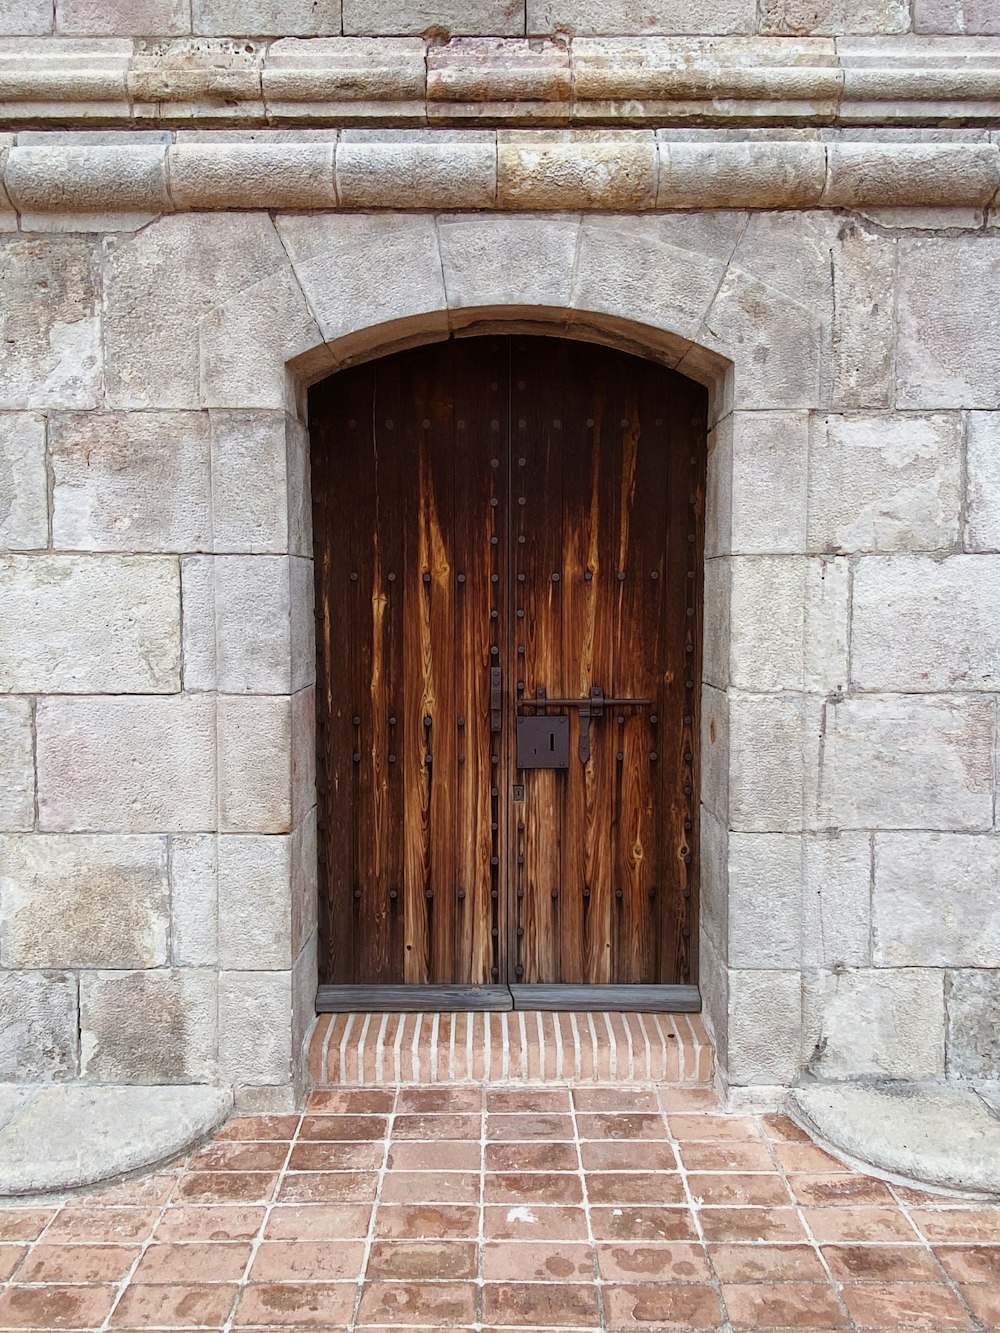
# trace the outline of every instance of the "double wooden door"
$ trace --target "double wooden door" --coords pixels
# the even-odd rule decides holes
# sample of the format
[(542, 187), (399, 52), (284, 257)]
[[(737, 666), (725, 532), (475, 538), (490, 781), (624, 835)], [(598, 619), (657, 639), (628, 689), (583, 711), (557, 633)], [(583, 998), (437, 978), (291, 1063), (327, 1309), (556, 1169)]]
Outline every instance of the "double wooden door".
[(695, 1007), (701, 586), (706, 403), (703, 389), (662, 366), (595, 345), (553, 338), (488, 336), (447, 341), (395, 354), (334, 375), (310, 392), (318, 640), (319, 842), (322, 1008), (446, 1004)]

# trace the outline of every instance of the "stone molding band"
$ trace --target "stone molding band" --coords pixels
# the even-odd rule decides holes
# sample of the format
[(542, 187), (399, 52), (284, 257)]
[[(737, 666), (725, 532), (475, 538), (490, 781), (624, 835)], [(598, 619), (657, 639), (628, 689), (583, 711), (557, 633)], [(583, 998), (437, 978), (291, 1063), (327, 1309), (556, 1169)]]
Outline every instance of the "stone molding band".
[(455, 133), (358, 140), (345, 133), (307, 142), (284, 136), (269, 141), (18, 144), (0, 150), (0, 207), (23, 214), (137, 214), (209, 209), (579, 210), (630, 211), (699, 208), (984, 208), (997, 201), (1000, 190), (1000, 144), (989, 142), (822, 142), (770, 139), (693, 141), (640, 132), (575, 136), (566, 142), (524, 132), (515, 137), (489, 132)]
[(272, 125), (680, 125), (996, 125), (1000, 119), (1000, 37), (828, 37), (824, 38), (755, 37), (695, 38), (662, 37), (492, 38), (284, 38), (270, 41), (208, 38), (168, 40), (24, 38), (0, 41), (0, 127), (68, 125)]

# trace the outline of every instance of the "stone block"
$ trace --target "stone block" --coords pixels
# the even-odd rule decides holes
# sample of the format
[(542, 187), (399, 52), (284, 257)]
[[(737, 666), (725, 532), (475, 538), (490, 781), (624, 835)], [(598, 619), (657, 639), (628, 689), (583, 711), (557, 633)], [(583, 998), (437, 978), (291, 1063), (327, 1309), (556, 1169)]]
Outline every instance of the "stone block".
[(62, 967), (137, 968), (162, 966), (166, 961), (170, 903), (166, 839), (146, 836), (66, 835), (34, 835), (9, 836), (0, 840), (0, 892), (4, 929), (0, 953), (4, 966), (37, 969)]
[(36, 708), (39, 825), (45, 831), (172, 832), (208, 832), (216, 827), (214, 701), (206, 696), (175, 695), (162, 697), (54, 697), (39, 700)]
[(432, 32), (436, 34), (516, 36), (524, 33), (524, 0), (434, 0), (343, 0), (343, 33), (355, 35), (389, 36)]
[(572, 217), (475, 216), (449, 216), (440, 222), (441, 259), (448, 306), (454, 319), (456, 312), (501, 306), (529, 310), (535, 308), (563, 311), (572, 304), (572, 277), (580, 233), (579, 219)]
[(802, 1030), (801, 982), (798, 972), (769, 970), (728, 970), (728, 1080), (731, 1085), (786, 1084), (792, 1083), (799, 1073)]
[(177, 562), (164, 557), (78, 556), (38, 554), (0, 557), (0, 673), (0, 688), (10, 692), (169, 692), (179, 688), (180, 640)]
[(341, 206), (349, 209), (397, 208), (402, 198), (410, 208), (489, 208), (495, 205), (497, 190), (497, 151), (494, 133), (465, 130), (454, 134), (440, 129), (429, 133), (380, 130), (377, 142), (366, 132), (343, 131), (337, 148), (336, 163), (337, 188)]
[(217, 1035), (217, 978), (213, 972), (188, 969), (125, 972), (99, 971), (80, 975), (81, 1075), (97, 1083), (200, 1083), (213, 1081), (216, 1071), (215, 1055)]
[(285, 419), (287, 505), (287, 548), (291, 554), (311, 561), (314, 553), (313, 541), (309, 433), (303, 422), (288, 414)]
[(323, 126), (375, 119), (387, 124), (422, 124), (426, 118), (427, 47), (421, 37), (400, 38), (388, 43), (376, 37), (350, 36), (308, 39), (285, 38), (269, 44), (262, 77), (264, 94), (270, 118), (273, 122), (290, 121), (296, 124), (315, 118)]
[(183, 561), (183, 596), (185, 688), (193, 690), (219, 690), (229, 694), (282, 694), (290, 691), (292, 655), (288, 556), (196, 556)]
[(863, 967), (871, 964), (871, 896), (872, 862), (871, 837), (866, 833), (837, 832), (823, 832), (804, 837), (801, 919), (802, 966), (808, 968)]
[(31, 700), (11, 697), (0, 697), (0, 830), (7, 831), (31, 830), (34, 822), (35, 785), (32, 709)]
[(291, 698), (292, 788), (292, 807), (294, 824), (298, 826), (307, 811), (316, 805), (316, 686), (309, 686), (296, 692)]
[(827, 145), (827, 179), (823, 197), (824, 205), (837, 208), (918, 207), (922, 209), (941, 207), (952, 209), (961, 206), (983, 209), (989, 204), (1000, 185), (1000, 160), (995, 145), (984, 143), (864, 143), (832, 142)]
[(975, 967), (1000, 968), (1000, 839), (993, 834), (876, 833), (873, 908), (874, 963), (878, 966)]
[(205, 142), (190, 140), (175, 144), (168, 150), (170, 199), (177, 208), (242, 209), (260, 207), (263, 198), (273, 208), (332, 208), (338, 203), (334, 172), (334, 144), (326, 141)]
[(49, 34), (52, 30), (53, 20), (53, 9), (52, 0), (7, 0), (0, 11), (0, 36), (40, 36)]
[(821, 1078), (840, 1079), (873, 1076), (909, 1079), (934, 1078), (944, 1074), (945, 1024), (943, 973), (933, 969), (851, 969), (809, 977), (804, 984), (803, 999), (806, 1032), (813, 1045), (808, 1070)]
[(313, 684), (316, 678), (316, 663), (314, 561), (293, 556), (289, 561), (290, 611), (290, 666), (291, 690), (295, 692)]
[(76, 975), (64, 972), (22, 972), (2, 971), (0, 975), (0, 1012), (4, 1015), (0, 1028), (0, 1081), (22, 1083), (60, 1081), (74, 1078), (78, 1072), (78, 1008)]
[(916, 33), (943, 34), (975, 34), (1000, 35), (1000, 14), (994, 0), (913, 0), (913, 26)]
[(293, 1054), (291, 1045), (292, 1009), (291, 972), (228, 971), (219, 974), (219, 1050), (220, 1074), (226, 1079), (244, 1084), (285, 1084), (291, 1080)]
[(341, 0), (191, 0), (191, 14), (194, 33), (218, 36), (249, 34), (255, 36), (322, 36), (341, 33)]
[[(699, 922), (703, 939), (707, 938), (722, 963), (728, 964), (729, 934), (729, 878), (728, 829), (708, 808), (703, 806), (700, 821), (700, 858), (701, 864), (699, 914)], [(700, 972), (705, 977), (705, 961), (702, 957)]]
[(760, 32), (777, 35), (895, 34), (908, 32), (910, 28), (910, 14), (908, 0), (761, 0)]
[(198, 36), (167, 41), (140, 43), (128, 64), (127, 85), (133, 115), (141, 121), (149, 120), (162, 125), (185, 124), (197, 117), (215, 120), (220, 104), (225, 104), (228, 120), (261, 120), (265, 116), (260, 84), (265, 44), (245, 38), (215, 38)]
[(305, 1089), (308, 1057), (307, 1038), (316, 1018), (315, 1007), (316, 988), (318, 981), (318, 937), (314, 931), (297, 957), (292, 969), (291, 986), (292, 1015), (291, 1032), (291, 1046), (294, 1084), (300, 1098)]
[[(107, 214), (111, 210), (120, 215), (141, 214), (148, 221), (159, 212), (171, 208), (167, 191), (166, 152), (164, 145), (119, 143), (19, 146), (11, 150), (3, 177), (6, 190), (21, 213), (34, 219), (45, 214)], [(89, 225), (88, 230), (112, 229)]]
[(814, 779), (821, 722), (821, 702), (816, 698), (788, 695), (729, 694), (730, 744), (729, 801), (731, 829), (750, 832), (796, 832), (808, 826), (806, 801)]
[(45, 458), (46, 421), (40, 414), (12, 413), (0, 415), (0, 547), (9, 550), (45, 548), (48, 536), (47, 489)]
[(1000, 971), (963, 971), (946, 973), (945, 992), (947, 1019), (946, 1073), (952, 1077), (996, 1080), (1000, 1066), (1000, 1050), (997, 1043), (1000, 1030)]
[(427, 53), (427, 110), (430, 121), (459, 119), (491, 124), (515, 119), (537, 125), (568, 122), (570, 115), (571, 80), (569, 44), (555, 40), (515, 40), (490, 37), (457, 38), (443, 45), (430, 44)]
[(217, 838), (211, 834), (172, 837), (169, 841), (171, 920), (171, 963), (176, 967), (212, 967), (218, 964), (218, 933)]
[(497, 132), (497, 198), (501, 209), (600, 209), (643, 210), (653, 208), (656, 202), (657, 152), (655, 137), (650, 131), (618, 131), (513, 130)]
[(770, 207), (801, 208), (820, 202), (826, 178), (826, 157), (823, 144), (810, 142), (781, 142), (756, 139), (748, 143), (719, 140), (694, 142), (670, 139), (661, 131), (659, 138), (659, 169), (656, 204), (660, 208), (732, 207), (762, 209)]
[(729, 838), (729, 930), (728, 959), (731, 967), (749, 969), (798, 969), (801, 953), (800, 930), (800, 908), (803, 874), (802, 839), (800, 835), (730, 833)]
[(704, 682), (723, 691), (728, 686), (730, 673), (731, 595), (731, 560), (727, 557), (715, 557), (705, 561), (704, 572), (704, 607), (703, 660), (702, 673)]
[(989, 830), (993, 823), (993, 702), (976, 698), (892, 695), (851, 696), (826, 706), (818, 796), (819, 824), (849, 829), (935, 829), (943, 831)]
[(300, 817), (292, 836), (291, 849), (291, 939), (292, 957), (297, 959), (311, 936), (316, 932), (318, 923), (318, 892), (317, 875), (318, 853), (317, 811), (315, 804), (306, 814)]
[(806, 413), (737, 412), (732, 414), (729, 493), (730, 523), (730, 550), (737, 554), (791, 553), (805, 551), (808, 477), (808, 417)]
[(82, 550), (185, 551), (207, 549), (212, 541), (212, 496), (208, 416), (201, 412), (91, 413), (53, 413), (49, 422), (49, 446), (52, 474), (53, 539), (57, 547)]
[(965, 544), (970, 551), (1000, 551), (1000, 413), (972, 412), (968, 416)]
[(290, 831), (292, 818), (292, 765), (291, 704), (290, 698), (277, 696), (220, 696), (218, 700), (218, 774), (220, 830), (224, 832), (284, 833)]
[(292, 871), (292, 838), (288, 836), (261, 836), (227, 835), (218, 839), (219, 955), (221, 968), (257, 971), (288, 969), (292, 963), (291, 881)]
[(161, 218), (152, 225), (118, 242), (105, 259), (105, 370), (107, 403), (112, 408), (157, 409), (200, 407), (200, 368), (199, 319), (208, 311), (287, 266), (287, 258), (267, 213), (190, 213)]
[(708, 434), (705, 521), (705, 560), (730, 554), (732, 550), (732, 508), (734, 479), (733, 470), (733, 413), (729, 413), (711, 427)]
[(288, 482), (286, 420), (282, 413), (262, 412), (212, 412), (211, 417), (212, 484), (215, 550), (220, 553), (278, 554), (288, 549)]
[(810, 550), (853, 551), (939, 550), (953, 547), (958, 541), (961, 491), (961, 420), (958, 416), (905, 414), (898, 416), (829, 416), (814, 419), (811, 432), (807, 543)]
[(899, 277), (896, 356), (898, 406), (917, 408), (1000, 408), (1000, 378), (996, 373), (1000, 350), (1000, 236), (977, 236), (973, 238), (952, 237), (906, 238), (899, 241)]
[(0, 409), (37, 408), (95, 408), (101, 387), (100, 300), (96, 274), (96, 249), (93, 241), (71, 236), (49, 237), (14, 235), (0, 237), (0, 288), (4, 293), (4, 355), (0, 363)]
[(938, 691), (996, 691), (1000, 686), (1000, 557), (989, 555), (955, 555), (944, 559), (917, 555), (862, 558), (854, 569), (851, 651), (851, 682), (865, 690)]
[(588, 34), (680, 34), (703, 35), (753, 33), (756, 27), (756, 0), (706, 0), (695, 9), (679, 0), (534, 0), (527, 0), (527, 33), (544, 35), (553, 32)]
[(834, 304), (832, 360), (833, 366), (833, 405), (847, 409), (891, 406), (895, 333), (894, 309), (895, 303), (897, 248), (895, 240), (873, 233), (850, 218), (841, 222), (837, 244), (831, 247)]
[(117, 0), (55, 0), (56, 31), (61, 35), (82, 36), (136, 36), (165, 37), (190, 33), (190, 0), (131, 0), (124, 6)]
[(730, 763), (730, 738), (729, 695), (723, 691), (704, 684), (702, 692), (701, 724), (702, 802), (724, 826), (729, 827)]

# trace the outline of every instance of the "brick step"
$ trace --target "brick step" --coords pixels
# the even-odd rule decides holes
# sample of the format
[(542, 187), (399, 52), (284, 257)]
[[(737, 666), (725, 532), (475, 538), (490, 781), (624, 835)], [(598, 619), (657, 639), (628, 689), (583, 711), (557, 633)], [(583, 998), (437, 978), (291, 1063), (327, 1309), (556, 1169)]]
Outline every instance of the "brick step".
[(309, 1071), (316, 1087), (438, 1084), (569, 1083), (657, 1083), (683, 1085), (710, 1083), (713, 1071), (713, 1052), (703, 1024), (696, 1015), (591, 1012), (567, 1013), (519, 1011), (455, 1013), (357, 1013), (320, 1015), (310, 1041)]

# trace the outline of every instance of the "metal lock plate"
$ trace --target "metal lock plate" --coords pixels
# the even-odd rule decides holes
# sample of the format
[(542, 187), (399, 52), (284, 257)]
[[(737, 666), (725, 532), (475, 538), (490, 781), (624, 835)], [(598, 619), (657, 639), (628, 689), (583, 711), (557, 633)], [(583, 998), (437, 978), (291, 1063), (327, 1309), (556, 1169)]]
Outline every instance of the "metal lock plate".
[(517, 718), (517, 768), (522, 769), (557, 769), (569, 767), (569, 718), (565, 716), (526, 716)]

